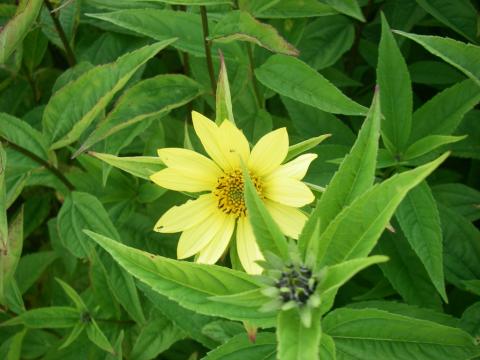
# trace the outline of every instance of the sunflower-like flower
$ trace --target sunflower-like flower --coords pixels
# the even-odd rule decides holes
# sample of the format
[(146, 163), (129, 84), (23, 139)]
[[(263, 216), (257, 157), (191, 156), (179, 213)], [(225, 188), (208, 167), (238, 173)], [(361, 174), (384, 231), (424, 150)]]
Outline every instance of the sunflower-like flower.
[(160, 186), (171, 190), (196, 193), (201, 193), (197, 199), (188, 201), (183, 205), (171, 207), (156, 223), (154, 230), (163, 233), (171, 233), (182, 232), (177, 246), (177, 258), (183, 259), (196, 255), (195, 262), (213, 264), (217, 262), (225, 252), (236, 228), (236, 245), (238, 256), (246, 272), (253, 274), (260, 274), (263, 270), (255, 261), (264, 259), (255, 240), (244, 199), (244, 189), (242, 163), (246, 166), (258, 193), (272, 217), (285, 235), (297, 239), (307, 218), (300, 208), (314, 200), (314, 196), (311, 191), (301, 180), (305, 175), (310, 163), (316, 158), (316, 154), (304, 154), (282, 165), (287, 155), (289, 144), (286, 128), (281, 128), (264, 135), (251, 150), (248, 141), (242, 132), (230, 121), (224, 121), (220, 126), (197, 112), (192, 112), (193, 125), (196, 133), (210, 158), (191, 150), (180, 148), (163, 148), (158, 150), (158, 155), (167, 167), (151, 176), (151, 180)]

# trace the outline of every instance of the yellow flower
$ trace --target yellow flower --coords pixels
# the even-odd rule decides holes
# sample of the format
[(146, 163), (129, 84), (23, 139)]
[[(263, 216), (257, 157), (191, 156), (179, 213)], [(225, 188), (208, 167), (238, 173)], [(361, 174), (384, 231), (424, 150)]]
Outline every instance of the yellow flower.
[(193, 192), (204, 192), (197, 199), (188, 201), (183, 205), (171, 207), (158, 221), (155, 226), (155, 231), (166, 233), (182, 232), (177, 246), (177, 258), (184, 259), (197, 254), (196, 261), (200, 263), (214, 264), (225, 252), (236, 227), (236, 245), (241, 264), (248, 273), (258, 274), (263, 270), (255, 261), (263, 259), (256, 241), (248, 216), (243, 195), (243, 182), (241, 161), (247, 166), (256, 189), (271, 215), (285, 235), (297, 239), (307, 217), (298, 209), (314, 200), (312, 192), (301, 180), (305, 175), (310, 163), (316, 158), (316, 154), (305, 154), (287, 163), (282, 165), (288, 151), (288, 135), (285, 128), (281, 128), (264, 135), (251, 150), (245, 135), (232, 123), (226, 120), (219, 126), (199, 113), (192, 112), (194, 129), (210, 159), (194, 151), (180, 148), (164, 148), (158, 150), (158, 155), (167, 167), (151, 176), (152, 181), (162, 187), (176, 191)]

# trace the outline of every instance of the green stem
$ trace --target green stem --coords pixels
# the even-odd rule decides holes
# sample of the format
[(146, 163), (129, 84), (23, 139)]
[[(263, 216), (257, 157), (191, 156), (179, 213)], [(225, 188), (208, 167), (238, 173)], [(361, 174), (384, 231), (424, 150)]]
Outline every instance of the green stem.
[(256, 99), (259, 107), (262, 108), (264, 107), (263, 100), (259, 90), (259, 88), (254, 72), (254, 64), (252, 46), (251, 44), (247, 44), (247, 50), (249, 61), (250, 70), (250, 74)]
[(0, 135), (0, 140), (4, 141), (10, 147), (20, 153), (28, 157), (39, 164), (43, 166), (60, 180), (70, 191), (74, 191), (75, 189), (74, 185), (64, 176), (62, 172), (52, 165), (46, 161), (35, 154), (24, 148), (20, 146), (9, 141), (1, 136)]
[(53, 13), (55, 9), (53, 7), (49, 0), (44, 0), (44, 4), (45, 4), (51, 17), (57, 32), (64, 47), (67, 59), (70, 66), (74, 66), (76, 63), (76, 59), (72, 49), (68, 41), (67, 37), (57, 16)]
[(200, 6), (200, 10), (202, 22), (202, 28), (203, 32), (204, 44), (205, 51), (208, 70), (209, 75), (211, 83), (213, 93), (214, 97), (216, 93), (216, 81), (214, 73), (213, 63), (211, 51), (211, 45), (208, 39), (209, 34), (208, 25), (208, 21), (207, 14), (205, 6)]

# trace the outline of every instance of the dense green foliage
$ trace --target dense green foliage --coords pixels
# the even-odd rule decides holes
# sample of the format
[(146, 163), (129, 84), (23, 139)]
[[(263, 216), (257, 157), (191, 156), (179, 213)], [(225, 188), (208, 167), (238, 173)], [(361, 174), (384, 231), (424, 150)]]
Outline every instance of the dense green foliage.
[[(478, 2), (466, 0), (39, 0), (0, 0), (0, 359), (188, 359), (455, 360), (480, 359), (480, 107), (480, 23)], [(153, 232), (157, 219), (172, 207), (198, 195), (170, 191), (152, 183), (149, 177), (167, 166), (157, 155), (158, 148), (174, 147), (204, 151), (192, 125), (192, 109), (220, 124), (227, 120), (238, 126), (252, 144), (274, 129), (286, 127), (290, 138), (286, 162), (308, 151), (317, 155), (304, 180), (315, 195), (315, 201), (301, 209), (309, 217), (297, 241), (286, 237), (256, 189), (255, 178), (242, 162), (245, 205), (263, 260), (259, 263), (265, 270), (261, 276), (247, 274), (233, 245), (215, 266), (175, 259), (179, 235)]]

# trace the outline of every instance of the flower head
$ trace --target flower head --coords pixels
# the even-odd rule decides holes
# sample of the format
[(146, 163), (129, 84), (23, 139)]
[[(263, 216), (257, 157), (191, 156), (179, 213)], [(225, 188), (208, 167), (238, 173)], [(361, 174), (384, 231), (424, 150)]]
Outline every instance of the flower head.
[(244, 200), (244, 186), (242, 172), (242, 162), (246, 166), (256, 189), (271, 215), (285, 235), (297, 239), (307, 217), (298, 209), (313, 201), (314, 197), (311, 191), (301, 180), (305, 175), (310, 163), (316, 158), (316, 154), (305, 154), (287, 163), (283, 164), (288, 152), (288, 135), (285, 128), (281, 128), (264, 135), (251, 150), (248, 141), (242, 132), (231, 122), (225, 121), (219, 126), (199, 113), (193, 111), (192, 116), (194, 128), (209, 158), (194, 151), (180, 148), (164, 148), (158, 150), (158, 155), (167, 167), (151, 176), (151, 180), (160, 186), (172, 190), (198, 193), (202, 193), (197, 199), (188, 201), (183, 205), (171, 207), (158, 221), (155, 226), (156, 231), (166, 233), (182, 232), (177, 249), (177, 258), (182, 259), (198, 254), (195, 261), (202, 263), (214, 264), (224, 254), (236, 227), (236, 247), (242, 265), (248, 273), (258, 274), (263, 270), (256, 262), (263, 259), (255, 239)]

